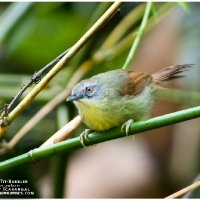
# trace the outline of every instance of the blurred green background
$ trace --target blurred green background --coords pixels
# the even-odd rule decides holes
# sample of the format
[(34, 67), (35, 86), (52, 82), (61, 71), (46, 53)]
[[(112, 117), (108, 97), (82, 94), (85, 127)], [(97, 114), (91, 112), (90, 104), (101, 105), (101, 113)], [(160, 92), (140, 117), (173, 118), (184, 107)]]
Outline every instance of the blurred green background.
[[(108, 142), (74, 152), (70, 152), (44, 161), (35, 165), (25, 166), (5, 174), (0, 174), (0, 179), (28, 180), (28, 186), (35, 195), (11, 196), (6, 195), (2, 198), (136, 198), (162, 198), (191, 184), (200, 171), (199, 163), (200, 137), (199, 118), (171, 126), (150, 131), (136, 135), (134, 141), (129, 137)], [(28, 2), (17, 3), (0, 2), (0, 105), (2, 109), (5, 103), (9, 103), (12, 98), (29, 79), (29, 77), (67, 49), (74, 45), (78, 40), (98, 19), (112, 4), (111, 2)], [(167, 87), (185, 89), (184, 97), (176, 101), (172, 99), (163, 101), (157, 101), (152, 111), (152, 117), (198, 105), (190, 92), (198, 92), (200, 88), (199, 68), (200, 64), (199, 50), (200, 46), (200, 3), (187, 3), (192, 13), (188, 14), (180, 5), (174, 3), (153, 3), (154, 8), (147, 25), (147, 31), (130, 66), (129, 70), (138, 70), (151, 74), (165, 67), (177, 64), (195, 64), (192, 70), (187, 73), (187, 77), (172, 83)], [(2, 144), (10, 141), (17, 132), (48, 102), (65, 89), (66, 85), (73, 74), (85, 61), (90, 62), (92, 66), (90, 70), (83, 78), (105, 71), (122, 67), (135, 37), (145, 9), (145, 3), (127, 2), (122, 5), (120, 13), (116, 14), (73, 58), (53, 79), (28, 107), (17, 117), (1, 140)], [(6, 160), (38, 147), (44, 142), (69, 120), (78, 114), (75, 107), (64, 101), (54, 109), (29, 131), (17, 144), (14, 148), (0, 155), (0, 161)], [(82, 125), (75, 133), (77, 137), (86, 126)], [(192, 197), (199, 198), (200, 191), (196, 190)], [(22, 96), (27, 94), (34, 85)], [(64, 117), (60, 112), (64, 112)]]

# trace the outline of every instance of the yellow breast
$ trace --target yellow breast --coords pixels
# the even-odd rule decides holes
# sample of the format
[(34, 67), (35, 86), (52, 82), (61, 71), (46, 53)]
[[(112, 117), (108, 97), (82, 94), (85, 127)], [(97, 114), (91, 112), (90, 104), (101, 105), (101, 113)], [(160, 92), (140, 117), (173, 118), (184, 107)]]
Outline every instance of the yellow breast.
[(97, 106), (92, 104), (88, 104), (84, 102), (77, 101), (76, 103), (75, 103), (78, 109), (80, 115), (84, 123), (89, 127), (94, 130), (99, 131), (104, 131), (109, 129), (112, 127), (118, 126), (119, 124), (108, 115), (109, 114), (105, 112)]

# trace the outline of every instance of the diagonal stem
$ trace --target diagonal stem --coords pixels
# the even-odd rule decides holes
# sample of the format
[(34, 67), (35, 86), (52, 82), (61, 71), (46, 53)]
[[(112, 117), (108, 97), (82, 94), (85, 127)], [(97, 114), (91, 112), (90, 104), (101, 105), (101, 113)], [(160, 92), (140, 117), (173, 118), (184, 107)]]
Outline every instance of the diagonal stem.
[(188, 192), (197, 188), (198, 187), (200, 187), (200, 181), (199, 181), (195, 183), (194, 183), (187, 187), (169, 196), (164, 199), (169, 199), (176, 198)]

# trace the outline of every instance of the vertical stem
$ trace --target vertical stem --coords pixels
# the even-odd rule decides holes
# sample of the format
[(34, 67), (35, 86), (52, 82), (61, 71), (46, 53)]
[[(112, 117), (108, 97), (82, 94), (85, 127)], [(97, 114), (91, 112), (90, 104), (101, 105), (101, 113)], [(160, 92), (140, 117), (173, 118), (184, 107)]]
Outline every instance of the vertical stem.
[(147, 2), (147, 4), (144, 15), (142, 21), (141, 25), (138, 32), (137, 33), (137, 37), (135, 39), (130, 51), (128, 56), (123, 67), (122, 68), (122, 69), (126, 69), (130, 63), (130, 62), (134, 55), (141, 39), (141, 35), (142, 36), (148, 20), (149, 15), (151, 10), (152, 2)]

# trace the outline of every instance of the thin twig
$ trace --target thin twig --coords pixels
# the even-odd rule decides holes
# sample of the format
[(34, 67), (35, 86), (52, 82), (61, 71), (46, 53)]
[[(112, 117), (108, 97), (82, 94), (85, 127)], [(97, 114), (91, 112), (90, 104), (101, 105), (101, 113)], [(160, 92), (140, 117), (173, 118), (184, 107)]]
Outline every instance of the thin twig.
[(187, 187), (171, 195), (170, 195), (164, 199), (169, 199), (176, 198), (190, 191), (196, 189), (194, 188), (200, 187), (200, 181), (199, 181), (195, 183), (194, 183)]
[[(33, 76), (30, 77), (30, 79), (27, 84), (23, 85), (21, 89), (16, 96), (12, 99), (11, 103), (7, 104), (6, 103), (7, 109), (8, 112), (9, 112), (14, 105), (17, 101), (22, 95), (26, 90), (28, 87), (32, 86), (33, 83), (38, 84), (41, 79), (44, 72), (54, 64), (60, 60), (71, 48), (69, 48), (52, 61), (49, 63), (47, 65), (37, 72), (35, 72)], [(7, 113), (6, 111), (5, 113), (5, 106), (0, 112), (2, 112), (1, 117), (2, 119), (2, 117), (6, 117), (8, 113)]]
[(138, 46), (142, 36), (147, 23), (151, 8), (152, 2), (147, 2), (147, 4), (144, 15), (142, 21), (139, 31), (137, 33), (137, 37), (135, 39), (130, 51), (128, 56), (123, 67), (122, 68), (122, 69), (126, 69), (130, 63), (130, 62), (134, 55)]

